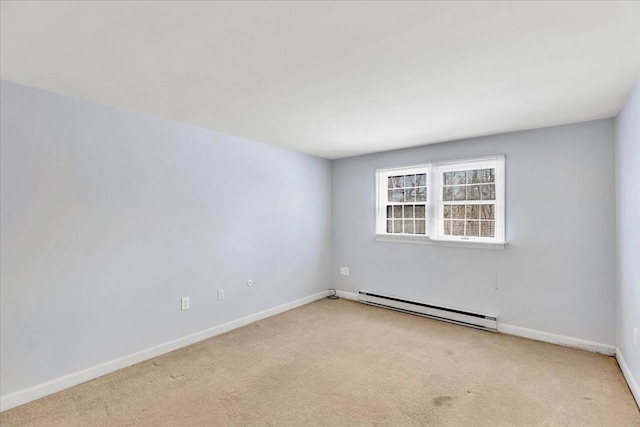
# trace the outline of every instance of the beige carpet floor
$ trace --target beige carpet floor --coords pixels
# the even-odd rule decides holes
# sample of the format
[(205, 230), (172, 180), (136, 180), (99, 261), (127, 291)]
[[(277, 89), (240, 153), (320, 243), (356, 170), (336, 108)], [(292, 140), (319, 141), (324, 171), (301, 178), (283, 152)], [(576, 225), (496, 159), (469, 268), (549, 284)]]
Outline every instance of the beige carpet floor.
[(614, 358), (496, 333), (485, 332), (343, 300), (322, 300), (122, 370), (0, 414), (1, 426), (117, 426), (306, 425), (339, 426), (344, 425), (527, 426), (640, 426), (640, 414)]

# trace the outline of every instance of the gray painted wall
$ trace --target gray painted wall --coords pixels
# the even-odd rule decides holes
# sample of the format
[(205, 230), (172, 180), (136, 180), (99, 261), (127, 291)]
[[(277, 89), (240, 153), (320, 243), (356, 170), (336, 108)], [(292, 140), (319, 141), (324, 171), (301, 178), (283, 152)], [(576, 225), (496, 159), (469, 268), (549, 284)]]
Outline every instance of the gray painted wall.
[(633, 342), (633, 327), (640, 328), (640, 134), (640, 82), (638, 82), (629, 96), (628, 100), (616, 119), (615, 127), (616, 141), (616, 181), (617, 233), (617, 311), (616, 324), (617, 344), (636, 382), (640, 385), (640, 352)]
[[(88, 103), (3, 81), (1, 88), (1, 292), (0, 393), (4, 395), (324, 290), (330, 282), (338, 289), (354, 292), (364, 289), (499, 315), (503, 323), (609, 344), (618, 343), (638, 379), (638, 351), (630, 347), (629, 325), (638, 321), (638, 231), (638, 193), (631, 180), (615, 179), (613, 170), (638, 172), (638, 85), (617, 121), (607, 120), (451, 142), (339, 160), (332, 162), (144, 115)], [(500, 250), (378, 242), (374, 241), (374, 172), (376, 168), (495, 154), (507, 155), (507, 248)], [(618, 318), (615, 313), (615, 247), (616, 189), (618, 230)], [(180, 296), (191, 296), (191, 310), (179, 311)], [(350, 277), (339, 276), (339, 266), (350, 266)], [(225, 288), (226, 300), (217, 301), (216, 289)], [(246, 287), (246, 279), (254, 279), (254, 287)], [(614, 160), (614, 138), (619, 149)]]
[[(614, 120), (609, 119), (585, 123), (464, 140), (338, 160), (332, 163), (332, 276), (334, 288), (352, 292), (364, 289), (439, 304), (498, 315), (502, 323), (608, 344), (615, 344), (615, 196), (614, 173)], [(508, 245), (502, 250), (382, 242), (374, 241), (375, 169), (460, 158), (506, 154), (506, 230)], [(350, 267), (350, 277), (339, 275), (339, 266)]]
[[(322, 291), (330, 283), (330, 161), (299, 154), (144, 115), (88, 103), (3, 81), (1, 87), (1, 344), (1, 391), (4, 395), (254, 313)], [(179, 308), (182, 295), (191, 297), (191, 309), (182, 313)], [(218, 302), (215, 290), (225, 288), (227, 298)], [(247, 279), (255, 280), (252, 289), (246, 286)]]

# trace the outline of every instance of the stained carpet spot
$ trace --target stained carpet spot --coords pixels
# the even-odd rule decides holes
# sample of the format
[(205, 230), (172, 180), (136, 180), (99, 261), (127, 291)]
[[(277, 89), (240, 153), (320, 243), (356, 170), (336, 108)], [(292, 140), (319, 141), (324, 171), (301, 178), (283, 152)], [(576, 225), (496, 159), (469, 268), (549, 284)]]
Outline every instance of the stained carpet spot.
[(453, 398), (449, 396), (439, 396), (435, 398), (432, 401), (435, 406), (441, 406), (450, 402)]

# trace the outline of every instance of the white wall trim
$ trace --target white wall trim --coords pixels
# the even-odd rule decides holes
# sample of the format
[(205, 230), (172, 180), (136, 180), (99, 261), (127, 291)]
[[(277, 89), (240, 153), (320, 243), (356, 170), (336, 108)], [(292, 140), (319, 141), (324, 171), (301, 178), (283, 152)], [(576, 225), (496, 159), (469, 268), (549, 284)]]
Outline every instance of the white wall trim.
[[(546, 332), (505, 324), (498, 322), (498, 332), (502, 333), (550, 343), (607, 355), (612, 356), (616, 353), (616, 347), (612, 345), (599, 343), (581, 339)], [(358, 301), (358, 294), (344, 291), (337, 291), (337, 296), (346, 299)]]
[(153, 358), (252, 323), (310, 303), (323, 298), (329, 295), (329, 291), (322, 292), (287, 303), (238, 319), (192, 334), (143, 350), (61, 377), (18, 391), (0, 397), (0, 412), (13, 408), (99, 377), (104, 375)]
[(614, 345), (605, 344), (562, 335), (555, 334), (506, 324), (498, 323), (498, 332), (554, 344), (588, 351), (613, 356), (616, 348)]
[[(290, 302), (183, 337), (110, 361), (0, 397), (0, 411), (4, 411), (99, 377), (115, 371), (150, 359), (266, 318), (321, 299), (329, 295), (329, 291), (322, 292)], [(640, 407), (640, 390), (627, 365), (619, 349), (614, 346), (535, 330), (511, 325), (498, 323), (498, 332), (550, 343), (615, 356), (636, 401)], [(344, 299), (358, 301), (358, 294), (351, 292), (336, 290), (337, 296)]]
[(468, 241), (444, 239), (433, 239), (427, 236), (411, 235), (378, 234), (377, 234), (373, 237), (377, 241), (383, 242), (398, 243), (423, 244), (441, 246), (464, 247), (471, 248), (500, 249), (504, 249), (508, 242), (490, 242)]
[(626, 362), (620, 349), (616, 346), (615, 356), (619, 366), (635, 399), (637, 405), (640, 409), (640, 388), (638, 384), (632, 374)]

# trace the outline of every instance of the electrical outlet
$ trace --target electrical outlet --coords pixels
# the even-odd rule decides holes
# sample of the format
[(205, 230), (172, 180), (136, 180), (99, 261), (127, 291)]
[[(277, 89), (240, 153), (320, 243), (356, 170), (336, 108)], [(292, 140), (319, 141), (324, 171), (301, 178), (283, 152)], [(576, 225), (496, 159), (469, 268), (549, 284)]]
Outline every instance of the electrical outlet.
[(349, 268), (347, 267), (340, 267), (340, 274), (344, 276), (349, 276)]
[(253, 279), (252, 281), (251, 279), (247, 281), (247, 286), (252, 287), (253, 285)]
[(638, 347), (638, 329), (639, 328), (635, 327), (633, 329), (633, 340), (635, 347)]
[(224, 299), (224, 289), (218, 289), (218, 299), (220, 300)]
[(182, 297), (181, 300), (181, 311), (188, 310), (190, 307), (190, 298), (188, 297)]

